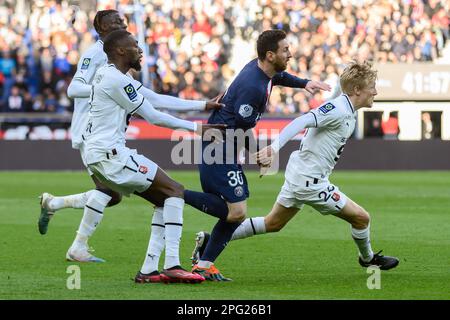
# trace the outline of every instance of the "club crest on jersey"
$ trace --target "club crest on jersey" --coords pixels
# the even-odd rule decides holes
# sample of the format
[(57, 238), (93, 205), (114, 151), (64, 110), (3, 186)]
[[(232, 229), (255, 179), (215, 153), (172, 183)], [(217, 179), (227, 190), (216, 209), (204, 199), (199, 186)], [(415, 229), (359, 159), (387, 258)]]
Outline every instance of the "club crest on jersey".
[(148, 168), (145, 166), (141, 166), (143, 165), (139, 166), (139, 172), (143, 174), (146, 174), (148, 172)]
[(88, 69), (89, 66), (91, 61), (91, 58), (84, 58), (82, 64), (81, 69), (84, 70)]
[(244, 193), (243, 187), (241, 186), (237, 186), (234, 190), (234, 192), (237, 197), (241, 197)]
[(332, 110), (336, 108), (333, 104), (329, 103), (328, 103), (324, 105), (319, 108), (320, 113), (325, 114)]
[(135, 89), (131, 83), (124, 87), (124, 89), (125, 91), (130, 100), (132, 101), (137, 98), (137, 93)]
[(239, 114), (244, 118), (246, 118), (252, 115), (253, 111), (253, 107), (251, 105), (247, 104), (244, 104), (239, 107)]

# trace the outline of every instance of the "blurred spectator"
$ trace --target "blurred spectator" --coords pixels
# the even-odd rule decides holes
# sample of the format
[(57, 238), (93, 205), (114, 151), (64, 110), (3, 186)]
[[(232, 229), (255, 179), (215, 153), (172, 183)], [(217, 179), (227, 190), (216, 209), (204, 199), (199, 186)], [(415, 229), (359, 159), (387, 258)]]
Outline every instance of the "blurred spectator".
[(369, 125), (367, 130), (366, 137), (383, 137), (383, 131), (381, 127), (381, 124), (380, 119), (376, 118), (374, 118)]
[(383, 120), (381, 126), (383, 133), (383, 138), (387, 140), (394, 140), (398, 139), (399, 130), (398, 121), (398, 116), (397, 112), (390, 112), (389, 115), (388, 119), (384, 121)]
[(13, 86), (10, 92), (9, 98), (8, 96), (7, 99), (7, 106), (6, 111), (9, 112), (20, 112), (24, 111), (23, 100), (22, 95), (21, 97), (19, 87), (15, 86)]
[(429, 140), (429, 139), (433, 139), (435, 135), (434, 130), (434, 126), (429, 113), (428, 112), (424, 112), (423, 114), (422, 112), (422, 139)]

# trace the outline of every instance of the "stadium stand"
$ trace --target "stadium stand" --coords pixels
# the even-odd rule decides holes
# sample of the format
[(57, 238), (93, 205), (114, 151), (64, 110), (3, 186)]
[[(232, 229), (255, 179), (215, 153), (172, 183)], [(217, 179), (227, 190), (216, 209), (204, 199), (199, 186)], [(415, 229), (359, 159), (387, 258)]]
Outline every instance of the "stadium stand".
[[(363, 1), (355, 0), (333, 1), (295, 1), (263, 0), (258, 1), (236, 0), (212, 1), (140, 0), (144, 11), (145, 38), (149, 53), (148, 68), (155, 91), (191, 99), (211, 98), (223, 89), (242, 65), (242, 51), (233, 50), (237, 43), (245, 43), (251, 50), (258, 34), (265, 29), (280, 28), (288, 32), (293, 56), (288, 70), (302, 77), (322, 79), (334, 84), (343, 65), (361, 49), (366, 50), (368, 58), (379, 62), (410, 63), (421, 61), (436, 61), (441, 57), (449, 38), (449, 2), (444, 0), (416, 1)], [(73, 11), (78, 1), (7, 1), (0, 8), (0, 111), (5, 112), (24, 112), (28, 113), (47, 112), (58, 114), (69, 114), (73, 107), (66, 94), (66, 89), (75, 70), (80, 53), (97, 38), (91, 22), (96, 9), (117, 8), (126, 16), (130, 32), (138, 31), (132, 13), (132, 1), (97, 1), (97, 7)], [(269, 113), (280, 115), (303, 113), (317, 106), (327, 98), (326, 94), (307, 95), (300, 91), (293, 94), (289, 89), (274, 89)], [(76, 20), (72, 23), (75, 12)]]

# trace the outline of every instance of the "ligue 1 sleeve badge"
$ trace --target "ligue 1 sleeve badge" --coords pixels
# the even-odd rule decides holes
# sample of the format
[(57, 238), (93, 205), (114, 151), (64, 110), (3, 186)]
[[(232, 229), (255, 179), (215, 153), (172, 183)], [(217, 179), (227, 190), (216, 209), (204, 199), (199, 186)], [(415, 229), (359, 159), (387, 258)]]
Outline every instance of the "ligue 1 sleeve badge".
[(124, 87), (124, 89), (125, 91), (130, 100), (132, 101), (137, 98), (137, 93), (135, 89), (131, 83)]
[(82, 64), (81, 69), (84, 70), (88, 69), (89, 66), (91, 61), (91, 58), (84, 58)]
[(328, 103), (324, 105), (319, 108), (320, 113), (325, 114), (332, 110), (336, 108), (333, 104), (329, 103)]

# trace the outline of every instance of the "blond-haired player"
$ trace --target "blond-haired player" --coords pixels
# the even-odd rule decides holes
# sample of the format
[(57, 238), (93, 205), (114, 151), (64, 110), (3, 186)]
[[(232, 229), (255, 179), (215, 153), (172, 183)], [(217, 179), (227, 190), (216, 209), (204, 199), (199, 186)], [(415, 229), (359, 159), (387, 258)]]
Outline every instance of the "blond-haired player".
[[(329, 181), (329, 176), (343, 151), (345, 144), (354, 131), (356, 120), (356, 110), (366, 107), (372, 107), (374, 98), (377, 94), (376, 85), (377, 73), (369, 62), (351, 62), (344, 70), (340, 78), (340, 84), (343, 94), (291, 122), (271, 145), (258, 152), (256, 157), (262, 166), (270, 166), (276, 153), (291, 139), (306, 127), (307, 130), (298, 150), (292, 153), (288, 162), (285, 174), (285, 182), (270, 213), (264, 217), (248, 218), (237, 228), (233, 235), (232, 240), (240, 239), (263, 233), (280, 231), (297, 212), (306, 204), (311, 206), (323, 215), (331, 214), (344, 220), (351, 224), (351, 234), (359, 251), (359, 262), (361, 266), (366, 267), (374, 265), (386, 270), (396, 267), (399, 262), (398, 258), (385, 256), (379, 252), (374, 254), (370, 242), (370, 217), (368, 212), (348, 197)], [(207, 241), (208, 235), (203, 232), (203, 240), (202, 247)]]

